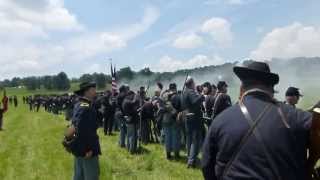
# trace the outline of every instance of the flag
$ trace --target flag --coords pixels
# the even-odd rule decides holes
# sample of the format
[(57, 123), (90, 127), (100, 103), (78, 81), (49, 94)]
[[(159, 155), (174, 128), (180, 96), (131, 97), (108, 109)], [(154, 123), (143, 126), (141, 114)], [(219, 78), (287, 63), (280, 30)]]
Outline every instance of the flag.
[(116, 74), (116, 68), (114, 65), (114, 69), (111, 62), (111, 73), (112, 83), (111, 81), (112, 89), (112, 90), (113, 95), (116, 91), (117, 93), (117, 89)]

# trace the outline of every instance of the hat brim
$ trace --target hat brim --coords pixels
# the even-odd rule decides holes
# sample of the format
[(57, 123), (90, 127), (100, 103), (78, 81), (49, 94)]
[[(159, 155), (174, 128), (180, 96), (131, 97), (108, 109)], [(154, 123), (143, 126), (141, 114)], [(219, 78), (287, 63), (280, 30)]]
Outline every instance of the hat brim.
[(82, 96), (84, 92), (90, 88), (96, 88), (96, 83), (92, 83), (94, 82), (90, 83), (84, 87), (83, 87), (78, 90), (74, 91), (74, 95), (75, 94), (79, 96)]
[(75, 91), (74, 90), (74, 94), (75, 94), (79, 96), (83, 95), (84, 90), (80, 90), (82, 89)]
[(233, 69), (234, 72), (238, 77), (241, 81), (250, 80), (258, 80), (265, 83), (269, 85), (275, 85), (279, 83), (279, 75), (274, 73), (269, 73), (255, 70), (244, 67), (236, 66)]

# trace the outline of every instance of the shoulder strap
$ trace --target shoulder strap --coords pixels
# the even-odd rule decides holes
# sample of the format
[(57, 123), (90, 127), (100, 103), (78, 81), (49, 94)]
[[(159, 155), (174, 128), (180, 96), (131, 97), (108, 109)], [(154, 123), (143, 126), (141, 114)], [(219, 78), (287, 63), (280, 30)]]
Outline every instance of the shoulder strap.
[(214, 103), (214, 104), (212, 108), (213, 112), (214, 113), (215, 113), (218, 100), (221, 96), (221, 93), (219, 93), (215, 96)]
[[(240, 143), (236, 148), (236, 151), (232, 154), (231, 158), (228, 162), (221, 177), (221, 179), (226, 176), (230, 169), (234, 161), (240, 153), (241, 152), (243, 147), (246, 143), (249, 138), (253, 133), (263, 116), (271, 109), (272, 105), (273, 104), (267, 104), (261, 112), (257, 117), (255, 121), (252, 122), (254, 123), (249, 123), (250, 127), (245, 135), (241, 138)], [(239, 105), (242, 112), (245, 117), (245, 119), (250, 118), (248, 119), (252, 120), (250, 115), (249, 114), (247, 109), (242, 102), (239, 102)]]
[[(260, 143), (263, 151), (270, 166), (270, 167), (274, 174), (277, 178), (277, 180), (280, 180), (281, 178), (280, 174), (278, 170), (279, 169), (273, 168), (276, 167), (276, 163), (273, 160), (271, 156), (272, 152), (268, 148), (264, 142), (262, 136), (259, 131), (258, 128), (255, 128), (253, 131), (254, 136), (255, 136)], [(245, 106), (242, 101), (240, 104), (240, 108), (250, 126), (253, 126), (254, 123), (248, 111), (246, 106)], [(272, 106), (271, 103), (270, 105)]]
[(290, 129), (290, 126), (287, 120), (287, 118), (283, 111), (284, 110), (282, 110), (280, 105), (278, 105), (278, 112), (280, 116), (282, 121), (286, 128)]

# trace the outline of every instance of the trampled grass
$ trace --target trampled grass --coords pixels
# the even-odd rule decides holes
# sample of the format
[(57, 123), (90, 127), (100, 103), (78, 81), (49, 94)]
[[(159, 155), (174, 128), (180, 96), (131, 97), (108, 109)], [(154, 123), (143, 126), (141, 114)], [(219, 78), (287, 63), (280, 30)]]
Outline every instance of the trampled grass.
[[(61, 144), (64, 129), (67, 124), (62, 115), (56, 116), (42, 111), (38, 113), (34, 112), (29, 112), (27, 105), (23, 105), (20, 99), (20, 105), (17, 109), (11, 106), (4, 118), (4, 131), (0, 131), (0, 180), (68, 180), (72, 179), (73, 169), (73, 157), (64, 150)], [(199, 169), (187, 169), (184, 160), (177, 162), (174, 161), (170, 162), (166, 160), (164, 150), (161, 145), (155, 144), (144, 146), (145, 152), (139, 155), (131, 155), (125, 150), (119, 148), (117, 144), (118, 136), (103, 136), (101, 129), (99, 131), (103, 154), (100, 158), (101, 176), (101, 180), (149, 180), (202, 179), (201, 173)], [(8, 90), (8, 95), (19, 93), (21, 98), (22, 93), (23, 95), (31, 93), (23, 90)]]

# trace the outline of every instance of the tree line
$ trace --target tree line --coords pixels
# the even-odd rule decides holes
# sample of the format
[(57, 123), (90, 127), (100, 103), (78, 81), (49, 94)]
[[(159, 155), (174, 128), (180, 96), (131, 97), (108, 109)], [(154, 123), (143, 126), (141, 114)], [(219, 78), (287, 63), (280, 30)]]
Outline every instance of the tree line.
[(93, 81), (97, 83), (97, 85), (98, 89), (102, 89), (106, 87), (107, 84), (111, 82), (111, 77), (108, 75), (102, 73), (84, 74), (81, 77), (77, 78), (68, 78), (67, 74), (65, 72), (61, 72), (56, 75), (33, 76), (31, 76), (22, 78), (16, 77), (15, 77), (11, 79), (6, 79), (2, 81), (0, 81), (0, 86), (3, 87), (20, 87), (22, 86), (29, 90), (35, 90), (43, 88), (47, 90), (52, 90), (65, 91), (70, 89), (71, 85), (71, 83), (78, 83), (88, 81)]
[[(106, 89), (107, 84), (111, 84), (111, 76), (103, 73), (84, 74), (77, 78), (69, 78), (65, 72), (61, 72), (56, 75), (32, 76), (21, 78), (15, 77), (11, 79), (6, 79), (0, 82), (0, 87), (18, 87), (22, 86), (29, 90), (34, 90), (43, 88), (47, 90), (54, 90), (65, 91), (70, 89), (72, 83), (78, 83), (92, 81), (97, 82), (97, 89)], [(118, 82), (128, 83), (134, 79), (146, 78), (150, 81), (156, 82), (159, 81), (167, 81), (172, 79), (177, 76), (185, 76), (187, 72), (187, 74), (197, 73), (210, 70), (216, 67), (212, 66), (205, 67), (186, 70), (179, 70), (175, 72), (162, 72), (164, 73), (156, 72), (152, 72), (149, 68), (145, 68), (139, 71), (133, 71), (130, 67), (126, 67), (119, 69), (116, 73), (116, 78)], [(230, 64), (225, 65), (230, 67)]]

